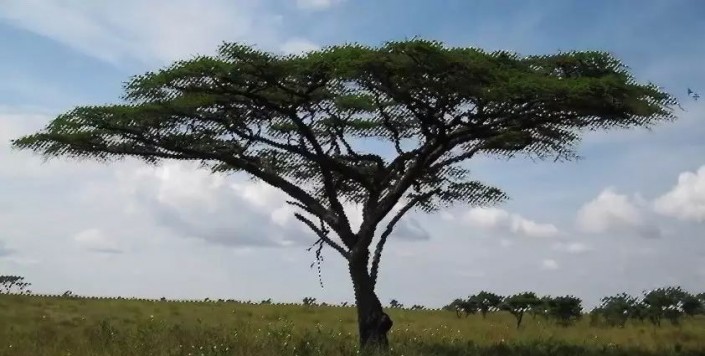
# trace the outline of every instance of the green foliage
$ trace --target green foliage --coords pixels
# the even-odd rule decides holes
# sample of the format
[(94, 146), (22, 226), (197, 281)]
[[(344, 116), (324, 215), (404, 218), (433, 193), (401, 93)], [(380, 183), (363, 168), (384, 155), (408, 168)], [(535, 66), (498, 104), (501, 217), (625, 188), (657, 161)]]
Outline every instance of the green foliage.
[(646, 306), (646, 312), (647, 316), (652, 323), (660, 326), (662, 319), (666, 318), (674, 325), (678, 324), (684, 312), (683, 308), (683, 304), (689, 294), (678, 287), (668, 287), (666, 288), (658, 288), (645, 293), (643, 298), (643, 302)]
[(695, 295), (685, 293), (682, 297), (681, 301), (682, 303), (682, 309), (685, 314), (689, 316), (692, 316), (700, 314), (705, 314), (705, 294)]
[[(201, 56), (178, 62), (163, 69), (135, 76), (125, 85), (124, 104), (78, 107), (57, 117), (43, 131), (14, 140), (13, 147), (37, 151), (47, 157), (66, 156), (103, 160), (133, 156), (151, 163), (164, 159), (183, 159), (200, 161), (215, 172), (244, 171), (299, 198), (303, 193), (294, 186), (302, 186), (324, 206), (335, 208), (325, 196), (332, 186), (340, 197), (360, 202), (388, 193), (395, 186), (409, 198), (424, 196), (417, 205), (427, 212), (454, 202), (484, 205), (506, 198), (500, 190), (467, 179), (467, 170), (455, 165), (477, 154), (512, 156), (522, 154), (540, 158), (571, 158), (581, 130), (650, 126), (661, 121), (674, 119), (671, 110), (676, 100), (653, 85), (637, 83), (626, 66), (606, 52), (591, 51), (525, 56), (507, 52), (487, 52), (476, 48), (448, 47), (436, 41), (411, 40), (387, 43), (376, 48), (353, 44), (334, 46), (300, 56), (278, 56), (235, 43), (222, 44), (215, 57)], [(376, 152), (361, 152), (350, 139), (379, 138), (394, 144), (400, 156), (390, 162)], [(399, 143), (405, 138), (421, 144), (418, 149), (403, 151)], [(287, 184), (277, 177), (290, 179), (295, 185)], [(416, 184), (421, 190), (406, 191)]]
[(498, 308), (501, 303), (503, 298), (496, 294), (486, 291), (482, 291), (477, 294), (470, 296), (469, 299), (470, 303), (472, 303), (477, 306), (477, 310), (479, 310), (481, 314), (484, 318), (488, 312), (498, 309)]
[(525, 292), (505, 297), (499, 307), (503, 310), (507, 311), (513, 315), (516, 319), (516, 325), (517, 329), (520, 327), (525, 313), (540, 305), (540, 299), (532, 292)]
[(477, 313), (478, 307), (474, 300), (466, 299), (456, 299), (448, 305), (443, 307), (444, 310), (453, 311), (455, 312), (459, 319), (463, 314), (467, 317), (472, 314)]
[(600, 307), (599, 308), (599, 312), (605, 319), (610, 326), (619, 326), (624, 327), (628, 319), (636, 315), (637, 311), (635, 310), (639, 302), (635, 297), (630, 296), (625, 293), (622, 293), (617, 295), (602, 298)]
[(559, 297), (554, 297), (549, 300), (548, 299), (547, 308), (548, 315), (556, 320), (560, 325), (565, 326), (571, 325), (582, 317), (582, 303), (581, 299), (573, 296), (561, 296)]

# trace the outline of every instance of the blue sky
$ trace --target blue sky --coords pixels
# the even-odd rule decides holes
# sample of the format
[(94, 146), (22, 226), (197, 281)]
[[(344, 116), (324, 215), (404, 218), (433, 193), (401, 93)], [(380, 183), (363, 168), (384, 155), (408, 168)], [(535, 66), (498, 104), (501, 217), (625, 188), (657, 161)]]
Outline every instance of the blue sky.
[(533, 54), (590, 49), (610, 51), (630, 66), (638, 80), (655, 82), (680, 99), (684, 110), (677, 110), (678, 121), (653, 129), (589, 134), (579, 149), (585, 160), (567, 163), (498, 160), (484, 157), (467, 163), (475, 176), (506, 190), (513, 199), (494, 209), (471, 209), (459, 206), (434, 216), (410, 215), (382, 263), (380, 298), (437, 306), (484, 288), (508, 294), (528, 289), (543, 293), (579, 295), (592, 305), (603, 295), (625, 291), (637, 294), (646, 289), (674, 283), (693, 290), (705, 284), (705, 167), (705, 105), (686, 96), (686, 87), (705, 93), (705, 44), (705, 3), (698, 1), (541, 1), (499, 1), (207, 0), (92, 2), (69, 0), (0, 2), (0, 160), (0, 273), (25, 275), (35, 291), (158, 297), (299, 300), (307, 295), (334, 302), (353, 299), (342, 261), (330, 253), (324, 263), (324, 290), (318, 286), (317, 274), (308, 267), (314, 256), (304, 251), (311, 239), (281, 206), (284, 198), (265, 187), (249, 184), (240, 177), (214, 177), (178, 163), (151, 169), (131, 160), (108, 166), (88, 162), (54, 161), (44, 164), (30, 153), (10, 151), (7, 140), (43, 127), (53, 117), (78, 105), (116, 103), (127, 78), (197, 54), (211, 54), (222, 41), (240, 41), (280, 53), (305, 51), (350, 41), (372, 45), (418, 36), (457, 46), (474, 46)]

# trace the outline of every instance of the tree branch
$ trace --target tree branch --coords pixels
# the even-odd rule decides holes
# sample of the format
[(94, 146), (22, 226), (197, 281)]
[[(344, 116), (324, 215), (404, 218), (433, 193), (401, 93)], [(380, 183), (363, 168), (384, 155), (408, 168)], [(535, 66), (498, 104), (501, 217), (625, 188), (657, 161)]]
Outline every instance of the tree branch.
[(349, 259), (351, 254), (342, 247), (328, 237), (326, 233), (319, 228), (310, 220), (305, 217), (299, 213), (294, 213), (295, 217), (299, 220), (306, 224), (310, 229), (314, 231), (321, 240), (325, 242), (341, 254), (344, 258)]
[(384, 232), (381, 235), (374, 252), (370, 273), (373, 287), (376, 284), (378, 272), (382, 251), (387, 240), (397, 222), (415, 205), (424, 200), (429, 198), (440, 191), (440, 189), (436, 189), (415, 197), (404, 205), (390, 221), (387, 225)]

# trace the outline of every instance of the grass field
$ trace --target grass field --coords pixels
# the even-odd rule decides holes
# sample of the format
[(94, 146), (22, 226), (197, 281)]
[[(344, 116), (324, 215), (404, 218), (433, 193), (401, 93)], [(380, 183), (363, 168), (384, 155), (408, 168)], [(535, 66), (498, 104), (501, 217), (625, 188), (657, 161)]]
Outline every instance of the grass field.
[[(0, 295), (0, 355), (331, 355), (357, 355), (356, 319), (353, 307), (309, 307), (290, 305), (252, 305), (230, 302), (194, 302), (190, 303), (124, 300), (105, 300), (9, 295)], [(705, 318), (686, 318), (679, 327), (666, 324), (659, 328), (647, 323), (632, 323), (623, 328), (592, 326), (587, 316), (574, 326), (564, 328), (544, 319), (527, 317), (521, 329), (515, 329), (513, 316), (502, 313), (492, 313), (483, 320), (479, 315), (458, 319), (453, 312), (390, 309), (388, 312), (395, 322), (390, 338), (394, 355), (705, 355)]]

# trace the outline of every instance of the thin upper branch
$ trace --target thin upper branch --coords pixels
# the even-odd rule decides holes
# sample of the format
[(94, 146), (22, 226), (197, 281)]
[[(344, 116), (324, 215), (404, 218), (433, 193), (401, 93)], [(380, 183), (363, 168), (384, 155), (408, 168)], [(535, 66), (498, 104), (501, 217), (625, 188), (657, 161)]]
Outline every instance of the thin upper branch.
[(334, 241), (330, 239), (324, 231), (319, 228), (309, 219), (305, 217), (299, 213), (294, 213), (295, 217), (299, 220), (306, 224), (312, 231), (314, 231), (319, 238), (340, 253), (344, 258), (349, 259), (350, 253)]

